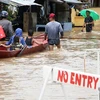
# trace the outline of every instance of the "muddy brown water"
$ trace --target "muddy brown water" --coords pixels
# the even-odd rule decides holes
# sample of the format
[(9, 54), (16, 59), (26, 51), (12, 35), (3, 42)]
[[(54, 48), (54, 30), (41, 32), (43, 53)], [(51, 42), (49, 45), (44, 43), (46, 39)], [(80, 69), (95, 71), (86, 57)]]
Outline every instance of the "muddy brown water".
[[(29, 55), (17, 58), (1, 59), (0, 62), (0, 100), (38, 100), (43, 84), (43, 66), (56, 67), (67, 69), (69, 69), (79, 71), (84, 71), (84, 62), (83, 57), (84, 53), (84, 49), (97, 48), (99, 48), (100, 40), (96, 39), (67, 39), (65, 38), (61, 40), (61, 44), (62, 46), (61, 50), (57, 50), (55, 46), (55, 50), (52, 52), (50, 52), (47, 50), (43, 52)], [(67, 96), (67, 100), (97, 100), (98, 98), (98, 91), (93, 90), (80, 87), (74, 86), (67, 84), (65, 84), (64, 87), (66, 91)], [(48, 83), (43, 98), (43, 100), (64, 100), (64, 94), (63, 94), (61, 86), (58, 84), (52, 84)], [(96, 53), (89, 52), (87, 55), (86, 62), (86, 72), (90, 73), (97, 74), (97, 70)]]
[[(86, 38), (86, 34), (85, 33), (81, 33), (81, 28), (75, 28), (70, 32), (65, 33), (65, 37), (71, 38), (75, 38), (73, 39), (67, 39), (65, 38), (61, 40), (62, 49), (60, 50), (55, 49), (52, 53), (47, 50), (43, 52), (29, 55), (17, 58), (1, 59), (0, 60), (0, 100), (38, 100), (43, 84), (43, 67), (46, 66), (52, 67), (56, 67), (78, 71), (84, 71), (84, 61), (83, 57), (85, 49), (98, 48), (100, 48), (100, 40), (98, 39), (96, 39), (100, 37), (100, 21), (96, 22), (93, 33), (91, 37), (93, 38), (89, 39), (74, 39), (77, 38)], [(65, 84), (64, 87), (66, 91), (67, 96), (67, 100), (98, 100), (98, 91), (93, 90), (75, 86), (67, 84)], [(64, 100), (64, 95), (63, 93), (60, 85), (52, 83), (53, 84), (48, 83), (42, 100)], [(88, 73), (97, 74), (97, 64), (96, 53), (90, 52), (87, 53), (86, 62), (86, 72)], [(100, 10), (100, 9), (98, 10), (99, 12)]]

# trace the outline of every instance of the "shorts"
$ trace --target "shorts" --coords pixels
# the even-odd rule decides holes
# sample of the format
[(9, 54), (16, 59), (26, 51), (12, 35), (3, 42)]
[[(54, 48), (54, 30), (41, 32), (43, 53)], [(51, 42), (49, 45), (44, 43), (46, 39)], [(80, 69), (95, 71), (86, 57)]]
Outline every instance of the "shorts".
[(59, 45), (60, 43), (60, 39), (48, 39), (48, 44), (51, 45)]
[(86, 32), (91, 32), (92, 30), (92, 26), (86, 26)]

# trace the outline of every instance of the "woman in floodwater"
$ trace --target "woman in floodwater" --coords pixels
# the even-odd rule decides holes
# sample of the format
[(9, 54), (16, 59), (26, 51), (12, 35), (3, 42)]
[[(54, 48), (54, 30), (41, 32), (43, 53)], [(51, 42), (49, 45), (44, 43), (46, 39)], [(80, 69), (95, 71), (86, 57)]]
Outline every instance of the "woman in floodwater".
[(7, 45), (9, 45), (13, 43), (14, 41), (14, 37), (17, 36), (19, 37), (19, 41), (20, 41), (22, 45), (26, 45), (25, 41), (22, 35), (22, 33), (23, 33), (21, 28), (17, 28), (15, 31), (15, 36), (14, 34), (6, 44)]

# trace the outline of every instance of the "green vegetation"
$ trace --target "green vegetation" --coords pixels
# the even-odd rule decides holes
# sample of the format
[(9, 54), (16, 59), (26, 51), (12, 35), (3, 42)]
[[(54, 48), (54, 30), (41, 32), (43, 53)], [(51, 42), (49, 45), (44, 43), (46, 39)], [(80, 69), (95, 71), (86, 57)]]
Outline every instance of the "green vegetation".
[(9, 5), (3, 4), (3, 10), (6, 10), (8, 13), (8, 20), (12, 21), (13, 20), (16, 18), (16, 13), (12, 14), (12, 10), (8, 9)]

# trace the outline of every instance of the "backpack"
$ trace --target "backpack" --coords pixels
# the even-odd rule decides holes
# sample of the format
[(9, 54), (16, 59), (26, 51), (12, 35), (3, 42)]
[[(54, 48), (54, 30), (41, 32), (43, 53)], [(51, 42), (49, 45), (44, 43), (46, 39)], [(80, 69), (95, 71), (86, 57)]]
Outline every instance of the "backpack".
[(2, 26), (0, 26), (0, 40), (6, 37), (4, 30)]

